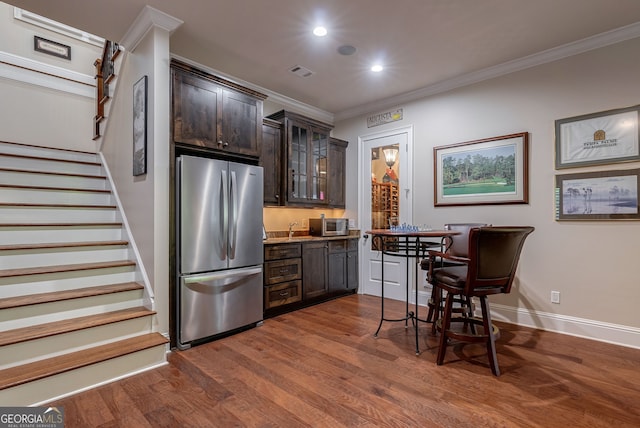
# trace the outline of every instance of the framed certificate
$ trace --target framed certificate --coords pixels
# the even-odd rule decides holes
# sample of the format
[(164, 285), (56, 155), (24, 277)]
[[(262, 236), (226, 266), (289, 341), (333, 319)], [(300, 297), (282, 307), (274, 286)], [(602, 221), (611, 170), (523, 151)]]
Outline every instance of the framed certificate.
[(555, 121), (556, 155), (556, 169), (566, 168), (640, 160), (639, 130), (638, 123), (640, 106), (625, 108), (578, 116)]

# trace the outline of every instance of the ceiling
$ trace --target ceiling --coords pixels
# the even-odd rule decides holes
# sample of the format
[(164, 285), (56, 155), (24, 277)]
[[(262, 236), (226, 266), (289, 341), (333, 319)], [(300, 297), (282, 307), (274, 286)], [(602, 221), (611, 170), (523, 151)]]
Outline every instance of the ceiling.
[[(120, 41), (146, 4), (185, 22), (171, 36), (172, 53), (261, 88), (309, 105), (341, 118), (370, 112), (428, 88), (442, 88), (467, 81), (479, 80), (483, 73), (516, 62), (527, 65), (526, 58), (542, 58), (545, 52), (554, 52), (575, 42), (623, 27), (632, 26), (615, 32), (627, 34), (627, 38), (640, 36), (640, 0), (399, 0), (393, 3), (386, 0), (78, 0), (5, 0), (5, 2), (108, 39)], [(288, 71), (297, 64), (315, 72), (311, 77), (302, 78)], [(328, 28), (328, 35), (321, 38), (312, 35), (311, 30), (320, 21)], [(358, 51), (350, 56), (339, 55), (336, 48), (346, 44), (354, 46)], [(386, 67), (381, 73), (370, 72), (370, 66), (378, 60)], [(599, 45), (581, 43), (592, 48)]]

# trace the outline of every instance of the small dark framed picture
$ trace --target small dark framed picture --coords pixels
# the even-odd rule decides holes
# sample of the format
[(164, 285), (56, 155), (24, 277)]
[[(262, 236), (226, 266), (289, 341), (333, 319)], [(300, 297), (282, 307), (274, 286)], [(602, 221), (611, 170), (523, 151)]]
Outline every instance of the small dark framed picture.
[(66, 45), (37, 36), (34, 36), (34, 50), (40, 52), (61, 58), (68, 60), (71, 60), (71, 46)]
[(147, 170), (147, 158), (146, 154), (147, 142), (147, 76), (143, 76), (133, 85), (133, 175), (136, 176), (146, 174)]

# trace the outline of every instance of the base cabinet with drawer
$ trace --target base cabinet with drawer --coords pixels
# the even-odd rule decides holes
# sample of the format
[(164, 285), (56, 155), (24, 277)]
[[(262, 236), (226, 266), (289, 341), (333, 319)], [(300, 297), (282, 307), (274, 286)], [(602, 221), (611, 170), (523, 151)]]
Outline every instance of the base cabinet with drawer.
[(265, 311), (276, 307), (301, 301), (302, 297), (302, 273), (301, 244), (295, 244), (267, 245), (264, 250), (264, 307)]
[(265, 244), (264, 286), (265, 318), (354, 292), (358, 289), (358, 238), (337, 239), (315, 239), (305, 243)]

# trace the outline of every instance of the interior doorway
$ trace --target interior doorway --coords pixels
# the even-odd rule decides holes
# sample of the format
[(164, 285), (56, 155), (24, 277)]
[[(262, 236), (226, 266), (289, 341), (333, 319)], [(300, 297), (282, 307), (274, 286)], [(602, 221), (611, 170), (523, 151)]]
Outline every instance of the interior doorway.
[[(381, 254), (365, 231), (373, 229), (387, 229), (394, 224), (412, 223), (412, 164), (411, 159), (413, 134), (411, 126), (359, 137), (359, 223), (363, 236), (360, 257), (360, 293), (380, 296), (382, 284), (381, 279)], [(406, 260), (401, 258), (385, 257), (385, 297), (400, 300), (406, 299), (406, 288), (405, 284)]]

